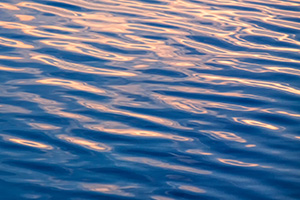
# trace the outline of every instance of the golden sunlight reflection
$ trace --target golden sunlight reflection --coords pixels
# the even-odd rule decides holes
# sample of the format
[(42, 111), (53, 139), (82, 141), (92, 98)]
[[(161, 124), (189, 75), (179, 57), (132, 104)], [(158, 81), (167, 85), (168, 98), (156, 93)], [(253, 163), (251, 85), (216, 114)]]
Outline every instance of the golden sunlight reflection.
[(154, 195), (155, 196), (150, 197), (154, 200), (175, 200), (175, 199), (167, 197)]
[(56, 130), (61, 128), (53, 125), (42, 123), (28, 123), (28, 125), (29, 125), (33, 128), (39, 130)]
[(20, 21), (30, 21), (36, 18), (34, 16), (26, 15), (16, 15), (16, 17), (18, 17)]
[(181, 185), (177, 188), (179, 189), (184, 190), (191, 192), (198, 193), (206, 193), (206, 191), (200, 188), (194, 186), (188, 185)]
[[(215, 90), (202, 88), (196, 87), (175, 86), (169, 86), (168, 89), (170, 90), (183, 92), (185, 93), (190, 92), (188, 93), (202, 94), (206, 94), (222, 96), (229, 97), (247, 98), (252, 99), (258, 99), (262, 100), (273, 101), (272, 99), (264, 96), (260, 96), (251, 94), (248, 94), (242, 93), (242, 90), (240, 93), (236, 92), (222, 92)], [(254, 107), (253, 109), (255, 109)]]
[(32, 112), (33, 111), (28, 110), (28, 109), (17, 106), (10, 105), (6, 104), (0, 104), (0, 113), (17, 113), (28, 114)]
[(239, 136), (236, 135), (236, 134), (228, 132), (222, 131), (216, 131), (204, 130), (199, 131), (202, 133), (202, 132), (207, 133), (211, 136), (218, 139), (221, 139), (233, 141), (241, 143), (246, 143), (247, 141)]
[(280, 110), (268, 109), (264, 109), (261, 111), (268, 113), (275, 114), (279, 114), (286, 115), (292, 117), (298, 117), (299, 119), (300, 115), (300, 114), (292, 113), (291, 113), (287, 111)]
[(52, 146), (41, 143), (34, 141), (28, 140), (17, 138), (8, 138), (7, 140), (11, 142), (26, 146), (32, 147), (40, 149), (45, 149), (50, 150), (54, 148)]
[(219, 158), (218, 160), (223, 163), (230, 165), (238, 166), (243, 167), (255, 167), (259, 166), (258, 164), (248, 163), (247, 163), (240, 161), (229, 159), (223, 159)]
[(104, 144), (97, 142), (92, 141), (77, 137), (73, 137), (66, 135), (58, 135), (57, 137), (62, 140), (64, 140), (70, 143), (76, 144), (82, 147), (92, 150), (102, 152), (110, 151), (111, 149), (112, 148)]
[(212, 110), (208, 110), (207, 108), (216, 108), (228, 110), (239, 111), (254, 111), (258, 109), (253, 107), (248, 107), (236, 104), (230, 104), (226, 103), (216, 102), (201, 100), (185, 99), (187, 98), (177, 97), (167, 96), (159, 94), (153, 94), (153, 97), (179, 110), (190, 112), (198, 114), (202, 114), (217, 115), (217, 112)]
[(41, 71), (39, 69), (31, 68), (16, 68), (8, 67), (0, 66), (0, 71), (4, 71), (11, 72), (20, 73), (35, 74), (41, 74)]
[(198, 79), (194, 81), (212, 84), (221, 85), (235, 84), (238, 85), (247, 85), (253, 87), (267, 88), (272, 89), (279, 90), (287, 92), (298, 95), (300, 95), (300, 90), (284, 85), (279, 83), (263, 81), (248, 79), (232, 77), (219, 76), (207, 74), (194, 74), (194, 76)]
[(83, 183), (82, 186), (85, 189), (90, 191), (102, 193), (107, 194), (111, 194), (125, 196), (131, 197), (134, 196), (133, 194), (125, 191), (127, 189), (134, 189), (137, 187), (135, 186), (127, 186), (121, 187), (116, 185), (108, 184), (89, 183), (88, 183)]
[(24, 59), (22, 57), (10, 56), (0, 55), (0, 59), (7, 60), (17, 60)]
[(249, 148), (256, 147), (256, 145), (254, 144), (247, 144), (249, 145), (245, 145), (245, 147)]
[(133, 57), (126, 56), (122, 56), (118, 54), (101, 50), (98, 48), (93, 47), (90, 45), (72, 42), (65, 41), (51, 40), (45, 40), (41, 41), (41, 42), (48, 45), (58, 47), (56, 48), (61, 48), (67, 51), (75, 52), (77, 53), (91, 56), (107, 60), (124, 61), (129, 61), (133, 59)]
[(34, 46), (26, 44), (20, 41), (10, 39), (2, 37), (0, 37), (0, 45), (11, 47), (20, 48), (30, 49), (34, 48)]
[(189, 149), (187, 150), (186, 151), (186, 152), (191, 154), (206, 155), (214, 155), (212, 153), (204, 152), (198, 149)]
[(79, 98), (77, 102), (81, 105), (87, 108), (93, 109), (99, 111), (108, 113), (112, 113), (120, 115), (129, 116), (149, 121), (171, 127), (182, 129), (189, 129), (187, 128), (182, 126), (178, 124), (178, 123), (171, 120), (149, 115), (141, 114), (123, 110), (114, 108), (110, 108), (102, 104), (97, 103), (99, 102), (84, 100), (79, 100)]
[(6, 71), (17, 72), (23, 71), (23, 69), (17, 68), (6, 67), (0, 66), (0, 70), (2, 71)]
[[(104, 132), (112, 134), (129, 136), (136, 137), (144, 137), (168, 139), (180, 141), (192, 141), (193, 139), (191, 138), (165, 133), (158, 132), (146, 130), (139, 129), (135, 129), (125, 125), (118, 122), (106, 122), (103, 124), (85, 124), (84, 127), (92, 130)], [(117, 126), (119, 128), (109, 128), (111, 127), (115, 127)]]
[(185, 166), (172, 164), (156, 160), (142, 157), (121, 157), (119, 159), (131, 162), (139, 163), (147, 165), (154, 167), (165, 169), (168, 169), (182, 171), (191, 173), (202, 174), (211, 174), (212, 172), (210, 171), (197, 169), (195, 168)]
[(13, 95), (15, 95), (19, 98), (25, 101), (36, 103), (42, 109), (47, 113), (61, 117), (65, 118), (69, 118), (77, 120), (80, 122), (94, 122), (95, 120), (89, 117), (79, 114), (69, 112), (65, 111), (64, 104), (56, 101), (47, 99), (42, 97), (37, 94), (30, 93), (24, 92), (19, 92), (15, 94)]
[(256, 126), (272, 130), (279, 130), (280, 128), (273, 125), (261, 122), (254, 120), (247, 119), (237, 118), (233, 118), (234, 121), (240, 123), (247, 125), (254, 126)]
[(0, 9), (16, 10), (14, 11), (19, 10), (21, 10), (19, 8), (14, 5), (7, 3), (0, 3)]
[(84, 73), (91, 74), (105, 75), (121, 77), (124, 76), (136, 76), (136, 74), (129, 72), (115, 70), (99, 68), (85, 65), (81, 64), (67, 62), (51, 56), (38, 54), (33, 54), (32, 57), (32, 59), (38, 60), (44, 63), (60, 68), (60, 69), (72, 71)]
[(77, 90), (94, 93), (97, 94), (102, 94), (106, 93), (105, 91), (96, 87), (88, 85), (89, 84), (79, 82), (77, 81), (73, 81), (64, 79), (50, 78), (52, 79), (49, 78), (45, 79), (38, 80), (35, 82), (49, 85), (55, 85), (64, 87), (69, 88), (73, 88), (71, 89)]

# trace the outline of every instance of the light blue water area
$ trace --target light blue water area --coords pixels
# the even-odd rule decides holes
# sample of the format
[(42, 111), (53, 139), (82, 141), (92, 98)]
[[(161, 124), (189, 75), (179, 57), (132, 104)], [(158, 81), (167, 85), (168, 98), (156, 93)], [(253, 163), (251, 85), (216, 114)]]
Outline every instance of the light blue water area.
[(27, 199), (50, 200), (234, 200), (297, 200), (300, 196), (300, 42), (300, 4), (297, 0), (92, 0), (1, 0), (0, 5), (0, 200), (18, 200)]

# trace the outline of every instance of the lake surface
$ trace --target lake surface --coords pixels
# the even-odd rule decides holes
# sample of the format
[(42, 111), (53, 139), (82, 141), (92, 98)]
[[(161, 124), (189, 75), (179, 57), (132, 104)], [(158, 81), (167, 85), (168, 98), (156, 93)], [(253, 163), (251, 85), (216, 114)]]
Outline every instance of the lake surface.
[(300, 6), (299, 0), (99, 0), (1, 0), (0, 6), (0, 200), (36, 199), (45, 200), (228, 200), (296, 200), (300, 197)]

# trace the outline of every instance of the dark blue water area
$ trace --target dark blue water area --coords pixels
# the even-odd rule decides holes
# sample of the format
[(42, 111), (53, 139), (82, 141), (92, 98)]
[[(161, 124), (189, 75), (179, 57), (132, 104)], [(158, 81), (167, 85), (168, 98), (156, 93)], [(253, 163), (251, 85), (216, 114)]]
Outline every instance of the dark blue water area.
[(229, 1), (193, 0), (58, 0), (37, 1), (2, 0), (0, 4), (0, 200), (99, 200), (224, 200), (298, 200), (300, 196), (299, 188), (300, 180), (300, 36), (300, 3), (295, 0), (233, 0)]

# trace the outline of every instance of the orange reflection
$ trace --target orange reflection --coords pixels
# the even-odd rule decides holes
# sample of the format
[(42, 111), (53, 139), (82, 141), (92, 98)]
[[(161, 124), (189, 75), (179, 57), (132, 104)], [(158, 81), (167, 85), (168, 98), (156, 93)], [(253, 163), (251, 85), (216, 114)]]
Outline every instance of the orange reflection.
[(150, 197), (153, 199), (156, 200), (175, 200), (175, 199), (167, 197), (159, 196), (155, 195)]
[(73, 71), (90, 74), (96, 74), (105, 75), (116, 76), (120, 77), (121, 76), (135, 76), (135, 74), (130, 72), (126, 72), (122, 71), (107, 69), (98, 68), (85, 65), (67, 62), (47, 55), (40, 55), (34, 54), (34, 56), (32, 56), (32, 59), (38, 60), (44, 63), (60, 68), (60, 69)]
[(22, 57), (18, 57), (8, 56), (0, 55), (0, 59), (11, 60), (17, 60), (22, 59)]
[(245, 163), (240, 161), (228, 159), (223, 159), (219, 158), (218, 160), (223, 163), (236, 166), (247, 167), (256, 167), (260, 165), (257, 164), (249, 163)]
[(44, 79), (38, 80), (35, 82), (50, 85), (55, 85), (73, 89), (78, 90), (89, 92), (97, 94), (101, 94), (105, 93), (105, 91), (93, 86), (91, 86), (85, 83), (80, 83), (82, 82), (67, 80), (63, 79), (59, 79), (51, 78), (53, 79), (47, 78), (49, 79)]
[(287, 92), (294, 94), (300, 95), (300, 91), (294, 88), (286, 86), (282, 84), (278, 83), (263, 81), (254, 80), (248, 79), (239, 78), (231, 77), (218, 76), (207, 74), (194, 74), (195, 77), (200, 78), (197, 80), (193, 80), (199, 82), (203, 82), (218, 85), (226, 85), (231, 84), (242, 85), (246, 85), (254, 87), (260, 87), (272, 89), (279, 90)]
[(3, 8), (1, 9), (15, 10), (21, 10), (19, 8), (11, 4), (5, 3), (0, 3), (0, 9)]
[(190, 192), (199, 193), (206, 193), (206, 191), (197, 187), (188, 185), (180, 185), (178, 188), (182, 190), (185, 190)]
[[(262, 96), (255, 95), (251, 94), (247, 94), (234, 92), (221, 92), (211, 89), (207, 89), (196, 87), (192, 87), (176, 86), (171, 86), (167, 88), (170, 90), (178, 91), (186, 93), (189, 92), (189, 93), (202, 94), (208, 94), (221, 96), (234, 97), (245, 98), (254, 99), (258, 99), (272, 101), (272, 99)], [(257, 108), (251, 108), (254, 110)]]
[(183, 110), (183, 111), (195, 113), (200, 114), (204, 114), (217, 115), (216, 111), (209, 110), (205, 108), (218, 108), (227, 110), (242, 111), (253, 111), (257, 109), (257, 108), (248, 107), (235, 104), (229, 104), (225, 103), (208, 101), (200, 100), (195, 100), (182, 98), (180, 97), (166, 96), (158, 94), (154, 94), (153, 96), (157, 99), (179, 110)]
[(204, 170), (197, 169), (195, 168), (178, 165), (174, 165), (156, 160), (142, 157), (123, 157), (119, 159), (128, 161), (133, 162), (144, 164), (154, 167), (166, 169), (176, 170), (181, 171), (193, 173), (200, 174), (211, 174), (212, 172)]
[(278, 110), (268, 109), (264, 109), (261, 111), (274, 114), (280, 114), (287, 115), (291, 117), (300, 117), (300, 114), (292, 113), (290, 113), (286, 111)]
[(19, 72), (31, 74), (38, 74), (42, 73), (37, 69), (31, 68), (15, 68), (0, 66), (0, 71), (4, 71), (15, 72)]
[(16, 72), (23, 71), (23, 69), (17, 68), (13, 68), (0, 66), (0, 70), (5, 71), (9, 71)]
[(173, 127), (181, 129), (188, 129), (188, 128), (180, 126), (179, 124), (170, 120), (153, 116), (142, 114), (132, 112), (118, 109), (110, 108), (96, 102), (85, 100), (78, 100), (78, 103), (83, 106), (87, 108), (93, 109), (99, 111), (108, 113), (112, 113), (121, 115), (134, 117), (149, 121), (156, 123), (163, 124), (161, 125)]
[(10, 22), (0, 21), (0, 26), (4, 27), (2, 28), (11, 29), (20, 29), (24, 31), (27, 30), (33, 29), (36, 27), (28, 25), (27, 25), (20, 23), (14, 22)]
[(253, 144), (247, 144), (249, 145), (245, 145), (245, 147), (250, 148), (257, 146)]
[(26, 15), (16, 15), (16, 17), (18, 17), (20, 21), (30, 21), (36, 18), (34, 16)]
[(19, 41), (6, 38), (0, 37), (0, 45), (12, 47), (19, 48), (29, 48), (27, 49), (35, 48), (31, 45), (25, 44), (23, 42)]
[(73, 137), (65, 135), (58, 135), (57, 137), (60, 139), (64, 140), (68, 142), (82, 146), (82, 147), (96, 151), (104, 152), (112, 150), (111, 149), (111, 148), (104, 144), (97, 142), (91, 141), (81, 138), (77, 137)]
[(64, 104), (56, 102), (56, 101), (43, 98), (36, 94), (23, 92), (18, 92), (16, 95), (21, 99), (26, 101), (36, 103), (42, 109), (47, 113), (59, 116), (59, 117), (63, 117), (68, 118), (75, 119), (81, 122), (94, 122), (95, 120), (89, 117), (82, 115), (68, 112), (64, 111)]
[(83, 188), (88, 190), (90, 191), (102, 193), (109, 194), (119, 195), (124, 196), (128, 196), (130, 197), (135, 196), (131, 193), (123, 191), (127, 189), (132, 189), (137, 188), (134, 186), (120, 187), (116, 185), (108, 184), (89, 183), (88, 183), (83, 183), (82, 186)]
[(101, 50), (101, 49), (93, 47), (90, 45), (79, 43), (65, 41), (51, 40), (45, 40), (41, 41), (41, 42), (48, 45), (53, 46), (60, 48), (62, 48), (67, 51), (75, 52), (77, 53), (91, 56), (107, 60), (124, 61), (129, 61), (135, 59), (132, 57), (126, 56), (122, 56), (118, 54)]
[(208, 133), (209, 134), (215, 138), (219, 139), (223, 139), (237, 142), (241, 143), (245, 143), (248, 142), (244, 139), (240, 137), (233, 133), (221, 131), (215, 131), (201, 130), (200, 132)]
[(25, 7), (34, 9), (40, 11), (44, 13), (51, 13), (57, 15), (58, 15), (69, 18), (71, 16), (77, 16), (79, 15), (75, 12), (65, 9), (58, 7), (50, 6), (42, 4), (37, 3), (25, 2), (21, 2), (17, 4), (16, 5), (20, 7)]
[(54, 148), (52, 146), (43, 144), (38, 142), (27, 140), (16, 138), (9, 138), (8, 140), (12, 142), (26, 146), (42, 149), (46, 149), (50, 150)]
[(234, 121), (240, 123), (247, 125), (253, 126), (257, 126), (273, 130), (279, 130), (279, 127), (276, 127), (276, 126), (261, 122), (253, 120), (248, 119), (234, 118), (233, 119)]
[(292, 68), (286, 67), (282, 68), (284, 67), (264, 67), (266, 68), (273, 71), (277, 72), (282, 73), (293, 75), (300, 76), (300, 70)]
[(60, 127), (54, 126), (49, 124), (39, 123), (28, 123), (28, 125), (29, 125), (35, 129), (42, 130), (55, 130), (60, 129)]
[(122, 135), (134, 136), (134, 137), (138, 136), (139, 137), (149, 137), (158, 138), (175, 140), (180, 141), (190, 141), (193, 139), (189, 138), (180, 136), (164, 133), (157, 132), (139, 129), (135, 129), (127, 126), (125, 130), (125, 128), (106, 128), (106, 127), (102, 125), (86, 124), (88, 125), (84, 125), (84, 127), (93, 130), (98, 131), (115, 134)]
[(21, 107), (15, 106), (4, 104), (0, 104), (0, 113), (20, 113), (27, 114), (31, 113), (31, 111), (27, 109)]
[[(57, 30), (59, 30), (67, 32), (79, 32), (79, 30), (73, 28), (63, 27), (51, 25), (41, 25), (42, 28)], [(64, 36), (70, 39), (77, 39), (71, 36)], [(87, 38), (86, 38), (87, 40), (89, 39)], [(56, 35), (59, 36), (61, 35)], [(59, 38), (58, 36), (57, 38)]]
[(190, 149), (185, 151), (188, 153), (194, 154), (205, 155), (214, 155), (212, 153), (204, 152), (200, 150), (196, 149)]

